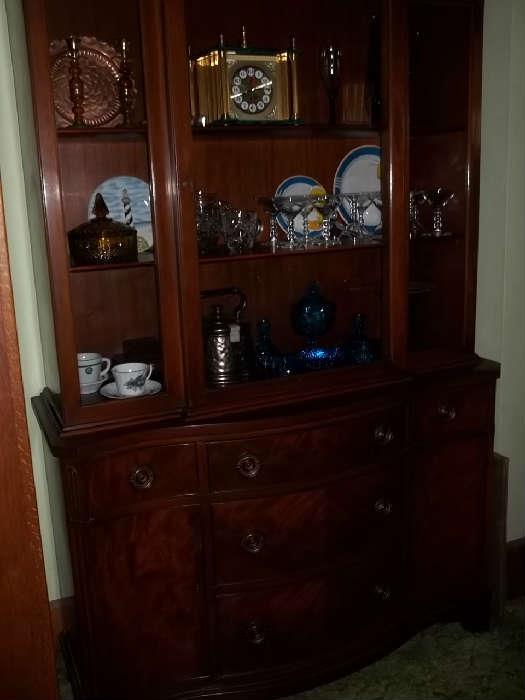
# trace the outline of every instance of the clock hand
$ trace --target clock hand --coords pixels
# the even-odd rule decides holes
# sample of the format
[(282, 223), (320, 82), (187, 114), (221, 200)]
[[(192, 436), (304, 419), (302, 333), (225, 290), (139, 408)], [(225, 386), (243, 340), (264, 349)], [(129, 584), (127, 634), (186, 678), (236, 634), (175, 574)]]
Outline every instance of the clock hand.
[(256, 90), (265, 89), (263, 88), (269, 87), (272, 85), (272, 81), (267, 81), (269, 82), (264, 83), (252, 88), (251, 89), (252, 92)]

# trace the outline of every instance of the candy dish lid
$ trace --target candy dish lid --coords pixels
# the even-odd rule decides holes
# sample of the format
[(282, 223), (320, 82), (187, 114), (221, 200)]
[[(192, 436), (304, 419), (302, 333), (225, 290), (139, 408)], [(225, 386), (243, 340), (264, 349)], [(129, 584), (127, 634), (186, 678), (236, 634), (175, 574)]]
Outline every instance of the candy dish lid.
[(74, 239), (81, 238), (97, 238), (103, 235), (109, 237), (136, 234), (136, 229), (123, 223), (116, 221), (108, 217), (109, 210), (101, 194), (97, 193), (94, 203), (93, 210), (95, 218), (81, 224), (69, 232), (68, 236)]

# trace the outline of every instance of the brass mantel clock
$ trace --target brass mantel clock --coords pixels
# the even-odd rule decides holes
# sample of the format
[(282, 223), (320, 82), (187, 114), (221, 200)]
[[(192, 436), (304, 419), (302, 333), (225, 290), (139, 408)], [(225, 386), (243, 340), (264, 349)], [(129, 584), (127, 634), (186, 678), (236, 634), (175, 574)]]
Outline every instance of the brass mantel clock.
[(296, 55), (294, 39), (290, 49), (278, 52), (259, 50), (248, 48), (244, 27), (241, 47), (226, 47), (221, 36), (218, 47), (206, 53), (190, 58), (190, 75), (192, 116), (194, 123), (203, 125), (217, 123), (250, 123), (285, 122), (298, 121)]

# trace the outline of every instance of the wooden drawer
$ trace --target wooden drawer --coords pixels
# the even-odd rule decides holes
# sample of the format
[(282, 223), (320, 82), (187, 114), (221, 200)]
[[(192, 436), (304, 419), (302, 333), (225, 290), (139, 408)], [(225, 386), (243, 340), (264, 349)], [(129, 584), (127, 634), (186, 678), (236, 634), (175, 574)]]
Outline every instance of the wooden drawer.
[(432, 387), (426, 392), (417, 396), (415, 404), (415, 432), (414, 436), (416, 440), (443, 436), (460, 432), (469, 432), (490, 431), (493, 418), (493, 384), (474, 384)]
[(302, 482), (340, 473), (355, 465), (374, 463), (396, 454), (405, 442), (405, 409), (403, 405), (396, 405), (389, 408), (348, 417), (329, 424), (322, 425), (314, 424), (308, 429), (289, 431), (257, 438), (211, 443), (207, 445), (211, 489), (216, 492), (285, 483)]
[(368, 635), (368, 630), (377, 629), (377, 621), (380, 620), (383, 633), (395, 615), (399, 594), (396, 570), (382, 565), (374, 571), (342, 570), (330, 577), (316, 577), (280, 587), (271, 587), (243, 593), (217, 596), (216, 601), (218, 626), (217, 635), (218, 642), (217, 649), (222, 673), (227, 674), (257, 670), (270, 666), (283, 665), (318, 656), (326, 650), (334, 651), (338, 646), (358, 646)]
[(268, 497), (213, 504), (215, 568), (217, 582), (221, 583), (268, 578), (342, 559), (360, 556), (363, 550), (373, 549), (373, 557), (390, 546), (398, 531), (397, 525), (399, 512), (399, 469), (376, 469), (360, 476), (344, 478), (324, 487), (276, 497)]
[(95, 517), (147, 502), (171, 498), (178, 495), (195, 493), (198, 488), (198, 477), (195, 447), (191, 444), (181, 444), (168, 446), (148, 447), (109, 456), (86, 465), (87, 473), (84, 478), (84, 466), (78, 470), (78, 475), (85, 481), (84, 498), (79, 499), (78, 516)]

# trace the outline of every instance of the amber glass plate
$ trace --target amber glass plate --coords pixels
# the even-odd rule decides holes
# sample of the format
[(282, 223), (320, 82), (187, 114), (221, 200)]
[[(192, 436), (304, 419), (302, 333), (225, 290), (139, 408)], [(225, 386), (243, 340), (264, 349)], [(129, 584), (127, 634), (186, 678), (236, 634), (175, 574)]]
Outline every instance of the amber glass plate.
[[(114, 47), (94, 37), (82, 37), (78, 41), (78, 50), (80, 74), (84, 89), (84, 98), (82, 103), (84, 112), (84, 123), (86, 127), (115, 126), (123, 122), (120, 106), (118, 83), (121, 57)], [(52, 63), (51, 72), (57, 128), (73, 125), (74, 119), (70, 95), (70, 57), (65, 39), (51, 42), (50, 49)]]

